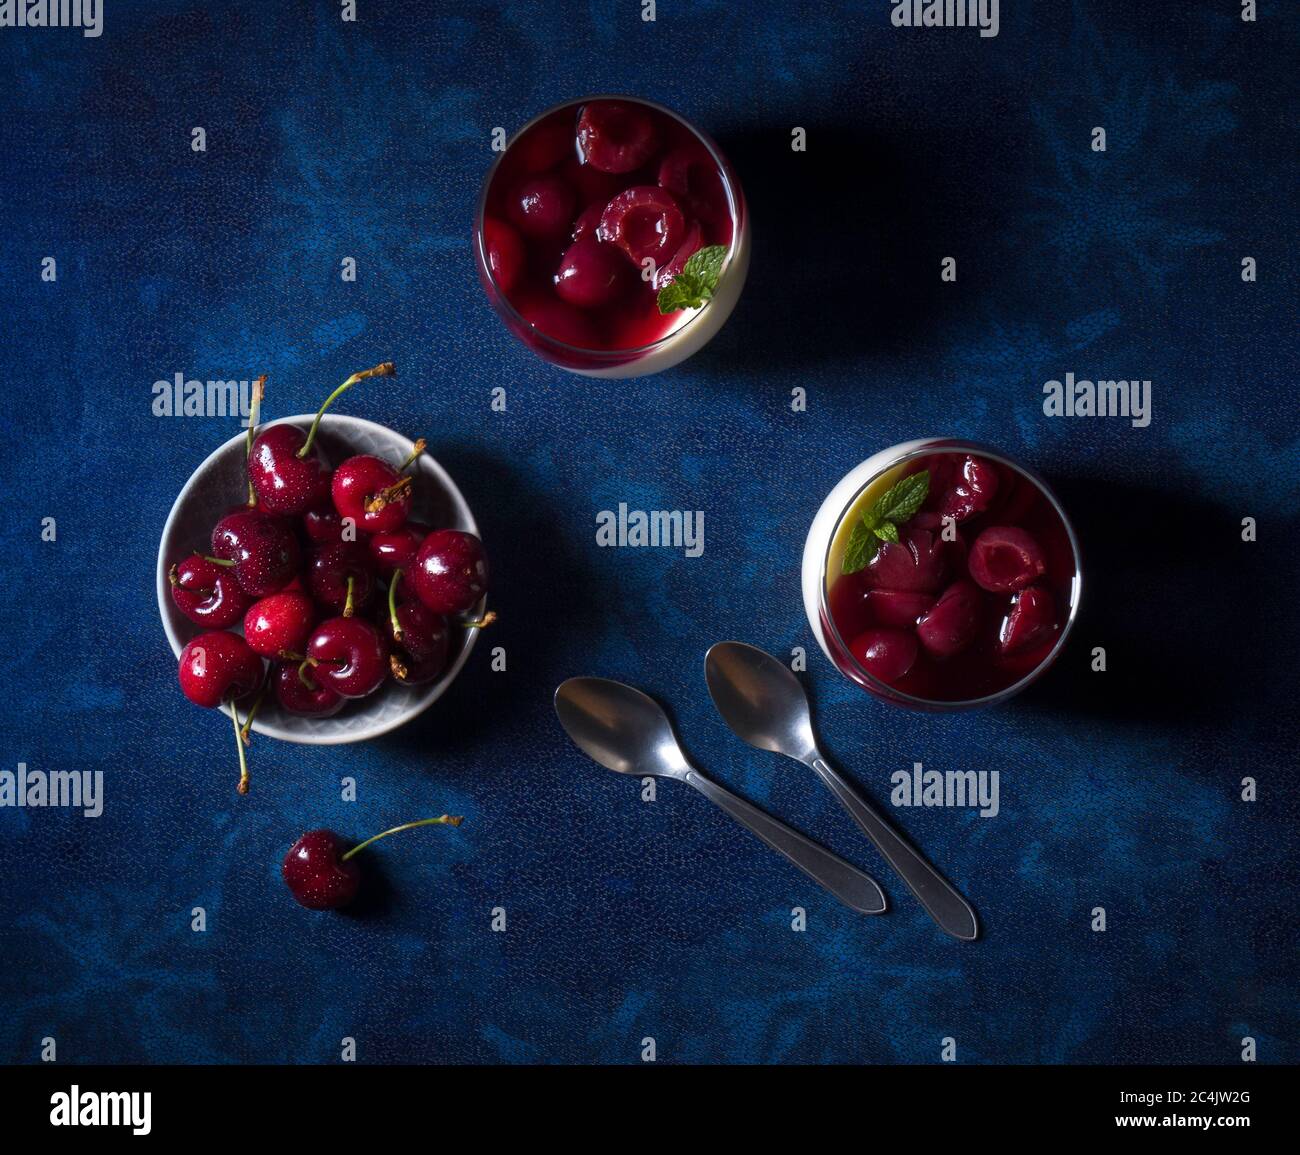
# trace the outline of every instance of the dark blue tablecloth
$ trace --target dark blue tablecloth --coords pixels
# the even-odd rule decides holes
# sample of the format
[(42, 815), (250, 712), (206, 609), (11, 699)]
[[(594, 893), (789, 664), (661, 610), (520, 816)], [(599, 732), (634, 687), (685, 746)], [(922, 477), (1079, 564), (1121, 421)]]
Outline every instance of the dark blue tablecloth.
[[(592, 4), (360, 2), (354, 23), (333, 4), (117, 0), (96, 39), (68, 29), (0, 29), (0, 217), (3, 767), (104, 772), (104, 815), (0, 807), (0, 1059), (36, 1062), (48, 1036), (62, 1062), (334, 1062), (350, 1036), (360, 1061), (637, 1061), (649, 1037), (660, 1061), (933, 1062), (952, 1038), (958, 1062), (1237, 1062), (1249, 1037), (1263, 1063), (1298, 1060), (1296, 963), (1297, 503), (1294, 6), (1262, 0), (1254, 23), (1227, 3), (1003, 2), (996, 38), (967, 29), (894, 28), (886, 3), (661, 3), (651, 24), (632, 0)], [(153, 416), (155, 380), (270, 377), (267, 416), (305, 411), (348, 373), (388, 357), (401, 376), (354, 390), (340, 409), (426, 437), (476, 509), (492, 559), (506, 672), (490, 670), (487, 637), (447, 697), (416, 724), (365, 746), (330, 749), (255, 741), (253, 793), (237, 798), (229, 726), (182, 699), (154, 601), (154, 551), (175, 491), (238, 420)], [(592, 90), (658, 98), (713, 131), (740, 171), (755, 222), (752, 277), (732, 321), (706, 351), (681, 368), (635, 384), (577, 379), (540, 363), (509, 336), (482, 297), (467, 245), (492, 130)], [(990, 713), (921, 717), (867, 699), (816, 652), (797, 591), (802, 538), (821, 499), (849, 467), (886, 444), (935, 433), (995, 444), (1050, 477), (1077, 521), (1088, 560), (1087, 605), (1064, 659), (1031, 693)], [(999, 816), (946, 808), (892, 812), (979, 908), (986, 935), (972, 946), (942, 937), (808, 772), (745, 748), (722, 727), (703, 690), (703, 651), (728, 636), (810, 656), (806, 677), (827, 751), (886, 805), (891, 773), (912, 766), (1001, 771)], [(583, 672), (633, 681), (670, 705), (688, 749), (709, 772), (879, 875), (893, 902), (886, 917), (855, 917), (689, 791), (665, 783), (656, 803), (575, 753), (550, 710), (557, 682)], [(462, 828), (404, 834), (372, 852), (388, 893), (350, 917), (299, 910), (279, 879), (280, 857), (302, 830), (325, 824), (353, 837), (444, 809), (467, 816)], [(705, 511), (705, 554), (597, 547), (596, 513), (628, 506)], [(1152, 421), (1043, 415), (1043, 383), (1065, 376), (1150, 380)]]

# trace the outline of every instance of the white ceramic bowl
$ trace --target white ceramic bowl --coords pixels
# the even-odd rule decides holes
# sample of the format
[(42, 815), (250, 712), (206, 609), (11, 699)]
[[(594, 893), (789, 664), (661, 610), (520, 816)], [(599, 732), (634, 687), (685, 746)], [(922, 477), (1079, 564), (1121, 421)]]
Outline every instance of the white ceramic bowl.
[[(162, 623), (176, 659), (186, 643), (206, 628), (188, 620), (172, 603), (167, 574), (171, 565), (194, 553), (210, 553), (210, 532), (218, 520), (246, 498), (245, 434), (240, 432), (208, 456), (180, 490), (164, 526), (157, 561), (157, 597)], [(295, 743), (329, 745), (363, 741), (386, 733), (417, 717), (444, 693), (465, 663), (480, 630), (465, 630), (444, 674), (437, 682), (407, 688), (391, 682), (369, 697), (349, 702), (339, 714), (326, 718), (306, 718), (284, 713), (268, 694), (251, 727), (255, 733)], [(461, 493), (447, 472), (428, 453), (421, 455), (411, 474), (415, 480), (412, 519), (440, 528), (455, 528), (478, 535), (477, 524)], [(370, 453), (396, 464), (413, 452), (412, 441), (375, 422), (329, 413), (323, 419), (317, 438), (328, 459), (335, 464), (354, 454)], [(269, 423), (309, 427), (315, 414), (304, 414)]]

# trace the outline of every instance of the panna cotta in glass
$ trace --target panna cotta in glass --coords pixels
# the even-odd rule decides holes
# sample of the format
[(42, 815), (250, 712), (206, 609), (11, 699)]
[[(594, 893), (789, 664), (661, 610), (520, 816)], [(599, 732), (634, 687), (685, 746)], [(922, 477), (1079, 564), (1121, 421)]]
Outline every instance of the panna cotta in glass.
[(573, 372), (604, 377), (642, 376), (668, 368), (696, 352), (721, 328), (737, 301), (746, 276), (749, 256), (748, 221), (739, 184), (725, 159), (709, 138), (669, 110), (647, 101), (625, 97), (594, 97), (557, 107), (536, 118), (513, 139), (487, 175), (473, 241), (481, 279), (490, 300), (512, 332), (543, 358)]
[(895, 703), (926, 709), (953, 710), (994, 703), (1019, 692), (1036, 679), (1059, 653), (1077, 612), (1081, 586), (1078, 541), (1058, 501), (1039, 477), (991, 449), (956, 440), (926, 439), (895, 446), (869, 458), (840, 481), (817, 513), (805, 546), (802, 575), (805, 609), (821, 647), (841, 671), (868, 691)]

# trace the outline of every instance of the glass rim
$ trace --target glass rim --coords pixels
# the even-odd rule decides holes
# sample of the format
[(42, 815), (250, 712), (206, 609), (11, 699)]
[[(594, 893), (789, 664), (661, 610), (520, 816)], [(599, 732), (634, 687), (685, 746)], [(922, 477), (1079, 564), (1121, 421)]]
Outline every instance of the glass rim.
[[(981, 707), (998, 703), (1024, 690), (1053, 664), (1072, 630), (1082, 596), (1082, 560), (1078, 539), (1072, 523), (1051, 487), (1036, 472), (981, 443), (957, 439), (936, 439), (901, 454), (877, 470), (855, 490), (838, 514), (821, 560), (818, 598), (819, 614), (832, 643), (863, 678), (869, 690), (896, 703), (931, 711), (951, 711)], [(1036, 665), (1013, 683), (994, 693), (975, 698), (941, 699), (919, 697), (900, 690), (871, 674), (858, 660), (840, 633), (829, 609), (829, 569), (830, 555), (845, 518), (864, 492), (884, 474), (911, 460), (940, 452), (971, 452), (1009, 467), (1032, 482), (1047, 499), (1065, 528), (1074, 561), (1067, 618), (1054, 646)]]
[(678, 113), (652, 100), (620, 94), (592, 94), (554, 105), (535, 115), (514, 134), (488, 170), (479, 196), (475, 222), (475, 253), (480, 269), (492, 290), (494, 304), (506, 311), (509, 317), (547, 346), (583, 359), (618, 362), (656, 350), (683, 333), (708, 311), (713, 302), (711, 297), (680, 325), (648, 344), (617, 349), (595, 349), (570, 344), (551, 336), (523, 317), (510, 301), (494, 277), (486, 253), (483, 227), (489, 190), (499, 167), (514, 144), (538, 122), (568, 107), (577, 107), (596, 100), (605, 100), (639, 104), (653, 109), (675, 120), (695, 136), (707, 150), (721, 173), (733, 224), (733, 233), (720, 275), (725, 274), (733, 263), (740, 245), (745, 221), (745, 204), (738, 180), (728, 161), (708, 135)]

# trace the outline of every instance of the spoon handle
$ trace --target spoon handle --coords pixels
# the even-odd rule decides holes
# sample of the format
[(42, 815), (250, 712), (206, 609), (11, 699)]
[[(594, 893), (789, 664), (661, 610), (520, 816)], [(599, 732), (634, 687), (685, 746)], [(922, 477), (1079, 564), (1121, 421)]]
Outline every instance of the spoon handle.
[(974, 912), (964, 898), (906, 841), (820, 756), (815, 756), (809, 764), (902, 879), (912, 893), (941, 928), (958, 939), (969, 941), (977, 938), (978, 926)]
[(850, 864), (696, 771), (691, 769), (683, 779), (769, 846), (852, 909), (861, 913), (882, 913), (886, 907), (884, 895), (873, 879)]

